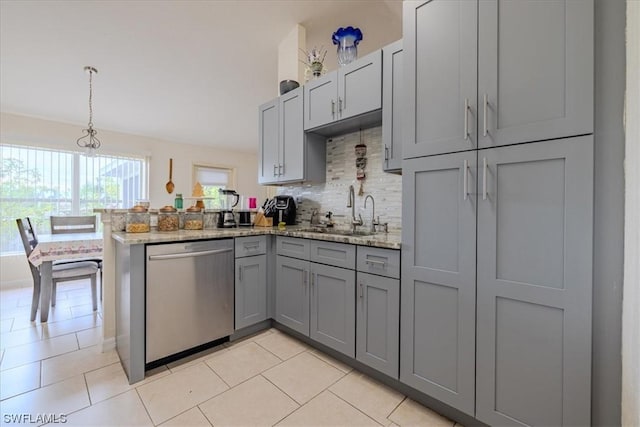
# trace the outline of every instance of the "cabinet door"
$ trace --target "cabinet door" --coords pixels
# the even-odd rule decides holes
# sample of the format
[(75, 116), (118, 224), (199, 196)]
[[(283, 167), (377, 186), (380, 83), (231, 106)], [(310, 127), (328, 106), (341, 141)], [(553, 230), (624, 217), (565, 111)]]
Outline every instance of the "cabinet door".
[(310, 81), (303, 86), (304, 90), (304, 130), (312, 129), (332, 122), (338, 119), (337, 90), (337, 72), (334, 71), (318, 79)]
[(308, 288), (309, 266), (309, 262), (302, 260), (281, 256), (277, 256), (276, 263), (276, 299), (275, 303), (276, 321), (297, 331), (305, 335), (309, 336), (309, 292)]
[(491, 425), (590, 425), (590, 409), (593, 177), (593, 140), (591, 136), (478, 151), (479, 159), (486, 160), (486, 179), (478, 201), (477, 366), (476, 418)]
[(398, 279), (394, 279), (358, 272), (357, 277), (357, 286), (358, 296), (356, 309), (357, 315), (357, 336), (356, 355), (357, 360), (393, 378), (398, 378), (399, 360), (399, 318), (400, 314), (399, 305), (400, 284)]
[(305, 156), (304, 147), (303, 114), (303, 88), (298, 88), (287, 93), (279, 98), (280, 118), (279, 129), (279, 133), (281, 137), (280, 154), (279, 182), (294, 181), (300, 181), (304, 179)]
[(594, 0), (558, 0), (536, 1), (484, 0), (479, 2), (478, 77), (479, 115), (479, 146), (483, 148), (515, 143), (544, 140), (593, 133), (594, 41)]
[(279, 150), (279, 101), (276, 99), (268, 103), (264, 104), (259, 107), (259, 174), (258, 179), (260, 184), (274, 183), (278, 181)]
[(338, 71), (338, 102), (339, 118), (344, 119), (357, 116), (361, 114), (380, 109), (382, 106), (382, 51), (378, 50), (370, 54), (342, 67)]
[(428, 2), (404, 1), (403, 38), (405, 61), (405, 104), (406, 132), (403, 136), (403, 157), (408, 158), (467, 150), (477, 148), (476, 130), (477, 68), (477, 1), (465, 0), (433, 0)]
[(310, 338), (351, 357), (355, 357), (355, 271), (313, 263), (311, 263), (311, 314)]
[(261, 255), (236, 259), (235, 302), (235, 329), (246, 327), (267, 319), (267, 278), (266, 255)]
[(405, 383), (470, 415), (474, 413), (476, 260), (476, 151), (408, 160), (403, 162), (403, 194), (407, 195), (403, 208), (401, 298), (403, 310), (401, 316), (401, 353), (400, 380)]
[(404, 72), (403, 63), (404, 59), (403, 55), (402, 40), (396, 42), (383, 48), (383, 108), (382, 129), (383, 151), (384, 155), (383, 164), (383, 170), (387, 172), (392, 172), (401, 171), (402, 151), (402, 134), (403, 120), (402, 113)]

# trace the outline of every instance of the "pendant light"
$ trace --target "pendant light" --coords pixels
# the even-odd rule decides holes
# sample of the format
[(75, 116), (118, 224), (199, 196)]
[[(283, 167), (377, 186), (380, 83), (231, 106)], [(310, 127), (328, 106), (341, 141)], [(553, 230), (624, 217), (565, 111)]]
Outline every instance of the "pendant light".
[(93, 116), (92, 103), (92, 82), (93, 74), (97, 74), (98, 70), (91, 66), (85, 66), (84, 69), (89, 75), (89, 119), (87, 128), (83, 130), (84, 135), (77, 139), (77, 145), (82, 148), (85, 148), (87, 156), (95, 156), (95, 152), (101, 145), (100, 140), (96, 137), (97, 131), (93, 128), (93, 124), (92, 120)]

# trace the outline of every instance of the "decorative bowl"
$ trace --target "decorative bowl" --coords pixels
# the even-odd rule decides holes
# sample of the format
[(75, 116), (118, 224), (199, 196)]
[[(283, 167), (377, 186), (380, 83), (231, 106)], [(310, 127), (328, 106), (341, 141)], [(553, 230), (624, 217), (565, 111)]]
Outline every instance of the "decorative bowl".
[(282, 95), (286, 93), (299, 87), (300, 86), (298, 82), (294, 80), (284, 80), (279, 83), (279, 87), (280, 95)]

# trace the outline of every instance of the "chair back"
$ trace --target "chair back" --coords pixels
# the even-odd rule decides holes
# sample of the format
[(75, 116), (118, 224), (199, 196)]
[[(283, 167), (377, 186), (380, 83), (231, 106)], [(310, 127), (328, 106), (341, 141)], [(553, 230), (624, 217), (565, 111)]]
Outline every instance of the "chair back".
[(91, 233), (96, 232), (96, 215), (90, 216), (50, 216), (51, 234), (80, 233)]
[(38, 243), (36, 235), (29, 218), (25, 217), (24, 219), (16, 219), (17, 224), (25, 251), (28, 258)]

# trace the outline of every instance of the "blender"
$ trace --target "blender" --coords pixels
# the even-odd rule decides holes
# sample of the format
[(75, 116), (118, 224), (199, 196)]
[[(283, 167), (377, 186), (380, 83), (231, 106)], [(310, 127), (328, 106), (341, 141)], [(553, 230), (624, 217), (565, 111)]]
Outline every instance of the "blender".
[(218, 217), (218, 222), (217, 224), (218, 228), (232, 228), (237, 226), (234, 213), (233, 209), (238, 203), (240, 196), (235, 190), (219, 189), (221, 208), (222, 208)]

